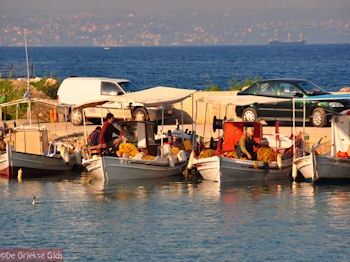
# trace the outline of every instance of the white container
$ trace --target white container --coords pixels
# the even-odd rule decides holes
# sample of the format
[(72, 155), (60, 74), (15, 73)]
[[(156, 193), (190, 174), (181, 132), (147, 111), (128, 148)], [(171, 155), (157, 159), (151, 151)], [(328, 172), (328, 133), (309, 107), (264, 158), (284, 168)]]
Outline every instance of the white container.
[(164, 154), (167, 155), (172, 153), (170, 144), (168, 143), (164, 143), (163, 146)]
[(175, 162), (173, 156), (170, 154), (169, 153), (168, 158), (170, 167), (173, 167), (171, 168), (175, 167)]
[(179, 162), (183, 162), (187, 160), (186, 152), (184, 150), (180, 150), (178, 154), (177, 153), (177, 158)]

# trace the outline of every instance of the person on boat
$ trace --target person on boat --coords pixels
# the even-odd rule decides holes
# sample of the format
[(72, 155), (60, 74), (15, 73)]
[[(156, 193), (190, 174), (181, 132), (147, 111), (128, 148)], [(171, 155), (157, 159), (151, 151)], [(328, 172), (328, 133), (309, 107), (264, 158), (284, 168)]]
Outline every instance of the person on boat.
[[(103, 124), (102, 129), (100, 135), (100, 142), (101, 154), (104, 155), (108, 155), (112, 154), (118, 150), (120, 144), (124, 138), (122, 132), (121, 132), (112, 124), (115, 120), (114, 116), (112, 113), (108, 113), (106, 117), (106, 122)], [(114, 133), (118, 136), (117, 137), (113, 137), (113, 133)]]
[(241, 137), (237, 145), (236, 151), (237, 155), (239, 158), (244, 157), (248, 158), (250, 160), (256, 160), (257, 158), (256, 152), (254, 152), (253, 147), (253, 146), (258, 147), (260, 147), (260, 144), (255, 141), (253, 137), (254, 135), (254, 131), (252, 127), (248, 127), (246, 130), (245, 134)]
[(99, 126), (97, 126), (89, 136), (88, 138), (88, 142), (90, 146), (96, 146), (100, 144), (100, 139), (101, 127)]

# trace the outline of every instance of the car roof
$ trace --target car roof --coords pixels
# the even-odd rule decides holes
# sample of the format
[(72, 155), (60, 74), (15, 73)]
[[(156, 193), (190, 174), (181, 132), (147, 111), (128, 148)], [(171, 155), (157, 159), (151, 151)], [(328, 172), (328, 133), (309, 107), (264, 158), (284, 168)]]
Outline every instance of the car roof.
[(274, 79), (266, 79), (258, 81), (258, 82), (273, 81), (283, 81), (296, 82), (305, 81), (309, 81), (305, 79), (291, 78), (276, 78)]
[(130, 82), (130, 80), (124, 79), (111, 78), (101, 77), (69, 77), (69, 79), (80, 80), (95, 80), (108, 81), (125, 82)]

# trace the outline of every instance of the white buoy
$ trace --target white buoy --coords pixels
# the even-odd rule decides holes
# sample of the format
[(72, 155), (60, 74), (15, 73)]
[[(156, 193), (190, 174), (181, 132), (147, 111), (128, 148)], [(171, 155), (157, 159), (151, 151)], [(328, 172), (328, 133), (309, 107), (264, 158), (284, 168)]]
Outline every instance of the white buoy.
[(32, 205), (35, 205), (36, 204), (36, 200), (35, 195), (33, 198)]
[(298, 171), (297, 167), (295, 163), (293, 163), (292, 168), (292, 175), (293, 179), (296, 179)]

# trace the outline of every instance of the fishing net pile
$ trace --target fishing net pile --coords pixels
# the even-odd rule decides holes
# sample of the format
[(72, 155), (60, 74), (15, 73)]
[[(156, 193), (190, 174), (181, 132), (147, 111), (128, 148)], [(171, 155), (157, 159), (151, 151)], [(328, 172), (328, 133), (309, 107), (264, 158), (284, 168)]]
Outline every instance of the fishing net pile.
[(271, 162), (275, 160), (275, 151), (271, 148), (267, 146), (261, 146), (257, 151), (257, 159), (258, 161), (267, 162)]

